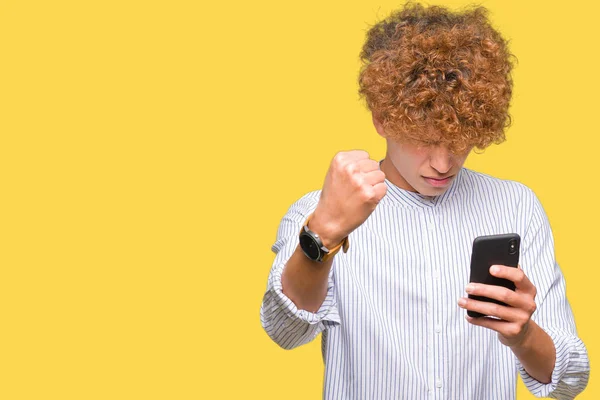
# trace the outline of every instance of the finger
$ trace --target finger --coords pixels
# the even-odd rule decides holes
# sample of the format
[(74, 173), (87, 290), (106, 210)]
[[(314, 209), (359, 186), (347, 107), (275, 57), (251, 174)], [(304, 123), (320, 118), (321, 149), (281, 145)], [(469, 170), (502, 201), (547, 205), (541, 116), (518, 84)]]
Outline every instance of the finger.
[(498, 265), (492, 265), (490, 268), (490, 274), (497, 277), (507, 279), (515, 283), (515, 287), (519, 290), (526, 291), (531, 291), (534, 289), (533, 285), (524, 273), (522, 269), (508, 266)]
[(467, 315), (466, 314), (465, 319), (470, 323), (477, 326), (481, 326), (495, 331), (500, 333), (505, 332), (507, 326), (509, 322), (502, 320), (498, 320), (486, 317), (474, 318)]
[(384, 181), (383, 183), (379, 183), (373, 186), (373, 190), (375, 194), (375, 198), (378, 202), (386, 195), (387, 191), (387, 185)]
[(488, 316), (492, 316), (507, 321), (516, 321), (519, 316), (519, 311), (515, 308), (504, 306), (494, 303), (476, 300), (464, 297), (458, 301), (459, 306), (464, 309), (477, 312)]
[(362, 159), (355, 161), (355, 164), (358, 170), (364, 173), (366, 173), (379, 170), (379, 163), (372, 159), (368, 158), (366, 159)]
[(349, 151), (341, 151), (335, 154), (332, 160), (331, 164), (337, 166), (338, 168), (342, 168), (359, 160), (365, 159), (369, 159), (369, 155), (366, 151), (362, 150), (353, 150)]
[(501, 301), (512, 307), (521, 308), (525, 307), (527, 305), (523, 295), (501, 286), (473, 283), (469, 283), (465, 290), (468, 294), (481, 296)]
[(372, 186), (385, 181), (385, 173), (379, 170), (375, 170), (375, 171), (368, 172), (363, 175), (365, 183), (372, 185)]
[(347, 152), (346, 152), (349, 161), (354, 161), (364, 159), (369, 159), (369, 154), (367, 151), (363, 150), (351, 150)]

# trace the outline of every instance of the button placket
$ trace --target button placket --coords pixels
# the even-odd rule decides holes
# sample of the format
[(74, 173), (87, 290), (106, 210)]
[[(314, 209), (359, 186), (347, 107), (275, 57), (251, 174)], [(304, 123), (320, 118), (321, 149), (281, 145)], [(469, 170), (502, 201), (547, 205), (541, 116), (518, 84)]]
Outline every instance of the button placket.
[(433, 222), (429, 222), (427, 226), (429, 231), (431, 232), (435, 230), (435, 226)]
[[(442, 311), (441, 297), (434, 300), (434, 319), (433, 332), (435, 353), (434, 356), (436, 365), (443, 363), (442, 358), (444, 353), (443, 349), (442, 332), (443, 310)], [(438, 209), (434, 206), (428, 210), (427, 217), (428, 223), (427, 227), (430, 238), (430, 242), (434, 249), (439, 248), (440, 244), (437, 240), (444, 240), (437, 234), (438, 226), (437, 222), (439, 218)], [(439, 256), (432, 259), (431, 272), (433, 277), (432, 281), (433, 291), (440, 294), (443, 290), (440, 288), (441, 282), (440, 258)], [(441, 395), (442, 382), (440, 374), (442, 371), (435, 367), (435, 372), (432, 381), (433, 385), (434, 396), (437, 397)]]
[[(437, 322), (434, 314), (435, 310), (436, 296), (434, 292), (436, 285), (432, 279), (425, 279), (427, 305), (427, 313), (426, 317), (427, 321), (428, 331), (426, 336), (427, 344), (426, 348), (428, 363), (427, 377), (429, 390), (429, 393), (434, 399), (436, 395), (435, 388), (436, 369), (435, 371), (436, 357), (435, 353), (436, 342), (435, 333), (431, 328)], [(434, 244), (432, 242), (434, 236), (429, 228), (432, 222), (431, 215), (431, 208), (422, 202), (423, 206), (420, 211), (421, 231), (422, 238), (424, 263), (425, 273), (430, 277), (435, 267), (433, 261)]]

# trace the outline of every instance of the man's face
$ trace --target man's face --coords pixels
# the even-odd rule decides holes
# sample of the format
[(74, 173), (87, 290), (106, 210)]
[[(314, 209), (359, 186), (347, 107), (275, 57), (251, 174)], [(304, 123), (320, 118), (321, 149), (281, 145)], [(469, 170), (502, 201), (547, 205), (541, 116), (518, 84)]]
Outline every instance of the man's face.
[(414, 191), (427, 196), (439, 196), (446, 191), (462, 167), (470, 152), (471, 148), (461, 154), (454, 154), (444, 146), (438, 145), (420, 145), (408, 143), (400, 143), (387, 138), (387, 153), (381, 168), (391, 182), (405, 190)]

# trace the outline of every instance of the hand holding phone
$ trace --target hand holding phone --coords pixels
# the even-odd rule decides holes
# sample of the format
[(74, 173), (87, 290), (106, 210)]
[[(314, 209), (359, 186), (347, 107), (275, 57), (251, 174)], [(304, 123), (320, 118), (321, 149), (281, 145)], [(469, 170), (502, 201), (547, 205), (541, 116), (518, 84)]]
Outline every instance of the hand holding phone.
[[(503, 265), (517, 268), (519, 262), (520, 236), (514, 232), (509, 234), (505, 234), (482, 236), (477, 237), (473, 242), (473, 248), (471, 258), (471, 269), (470, 282), (474, 282), (492, 285), (502, 286), (514, 291), (516, 286), (512, 281), (505, 279), (496, 277), (490, 274), (489, 270), (492, 265)], [(498, 300), (488, 298), (483, 296), (469, 295), (468, 297), (475, 300), (490, 302), (502, 305), (507, 305)], [(467, 314), (472, 317), (482, 317), (486, 315), (471, 310), (467, 310)]]

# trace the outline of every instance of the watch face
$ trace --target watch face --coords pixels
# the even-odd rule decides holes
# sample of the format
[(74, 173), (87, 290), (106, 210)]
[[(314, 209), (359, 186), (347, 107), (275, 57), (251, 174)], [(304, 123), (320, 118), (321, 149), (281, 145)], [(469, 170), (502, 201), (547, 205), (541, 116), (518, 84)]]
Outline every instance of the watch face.
[(309, 258), (313, 260), (318, 260), (320, 254), (320, 250), (314, 240), (308, 235), (301, 235), (299, 241), (300, 239), (300, 244), (302, 249)]

